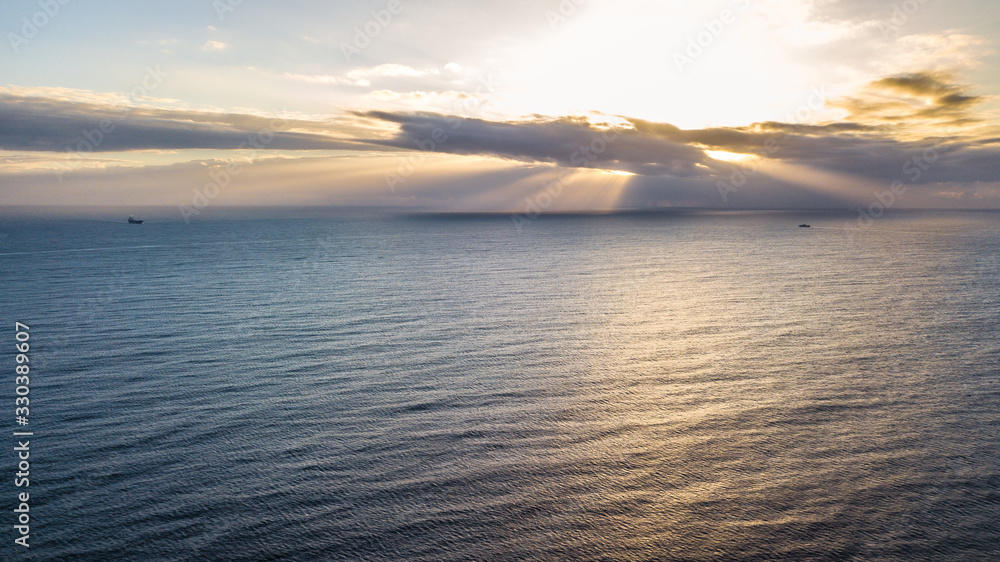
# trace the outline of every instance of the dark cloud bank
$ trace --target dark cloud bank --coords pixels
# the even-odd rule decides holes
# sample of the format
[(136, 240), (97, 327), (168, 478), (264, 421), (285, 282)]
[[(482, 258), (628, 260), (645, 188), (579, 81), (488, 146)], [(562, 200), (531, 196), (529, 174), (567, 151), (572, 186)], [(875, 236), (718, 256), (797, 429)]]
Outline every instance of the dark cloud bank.
[(315, 149), (356, 149), (360, 146), (354, 141), (316, 134), (282, 131), (295, 124), (286, 120), (266, 118), (248, 115), (156, 110), (107, 106), (34, 97), (0, 96), (0, 148), (7, 150), (55, 152), (106, 152), (151, 149), (275, 149), (292, 150)]
[[(748, 126), (683, 130), (669, 124), (626, 117), (617, 118), (615, 127), (598, 126), (578, 117), (547, 118), (502, 122), (429, 113), (366, 112), (354, 114), (351, 118), (398, 129), (388, 137), (362, 139), (338, 133), (337, 124), (302, 121), (277, 123), (266, 118), (247, 115), (143, 109), (125, 109), (36, 97), (0, 96), (0, 149), (23, 151), (121, 151), (145, 149), (213, 149), (262, 148), (278, 150), (318, 150), (343, 149), (364, 151), (398, 149), (494, 156), (528, 162), (630, 171), (641, 176), (713, 181), (730, 176), (735, 165), (711, 158), (706, 150), (755, 154), (792, 164), (879, 181), (908, 179), (913, 183), (1000, 181), (1000, 145), (996, 133), (983, 139), (966, 136), (921, 137), (899, 133), (908, 124), (975, 122), (969, 110), (981, 99), (937, 73), (917, 73), (886, 78), (870, 84), (865, 93), (832, 102), (849, 113), (843, 122), (809, 125), (768, 122)], [(933, 153), (933, 165), (922, 168), (919, 177), (903, 177), (907, 163)]]

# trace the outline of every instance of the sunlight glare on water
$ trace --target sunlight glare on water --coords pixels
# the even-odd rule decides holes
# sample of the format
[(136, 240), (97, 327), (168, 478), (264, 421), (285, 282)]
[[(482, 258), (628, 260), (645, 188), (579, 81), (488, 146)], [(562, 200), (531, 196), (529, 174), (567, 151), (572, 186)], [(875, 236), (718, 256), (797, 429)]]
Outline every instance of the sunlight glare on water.
[(610, 559), (985, 559), (1000, 553), (996, 515), (999, 499), (1000, 220), (996, 214), (899, 215), (859, 231), (850, 215), (810, 214), (811, 230), (795, 227), (803, 218), (789, 213), (678, 213), (663, 215), (542, 218), (516, 230), (507, 217), (329, 218), (207, 221), (189, 224), (150, 221), (140, 229), (81, 220), (55, 224), (24, 221), (4, 225), (4, 286), (19, 298), (3, 302), (3, 316), (31, 321), (37, 360), (38, 432), (46, 449), (37, 462), (38, 544), (55, 558), (128, 560), (210, 558), (241, 560), (543, 558)]

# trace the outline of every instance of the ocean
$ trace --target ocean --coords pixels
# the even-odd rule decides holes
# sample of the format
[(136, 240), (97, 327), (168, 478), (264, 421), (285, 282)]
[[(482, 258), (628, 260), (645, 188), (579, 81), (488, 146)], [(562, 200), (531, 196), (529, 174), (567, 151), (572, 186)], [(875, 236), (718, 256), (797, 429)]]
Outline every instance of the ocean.
[[(125, 224), (124, 220), (11, 218), (0, 223), (0, 265), (5, 372), (0, 381), (7, 437), (0, 460), (5, 560), (1000, 560), (1000, 213), (896, 213), (862, 226), (850, 213), (679, 212), (594, 216), (546, 216), (517, 225), (508, 216), (378, 215), (238, 216)], [(15, 321), (30, 326), (30, 419), (25, 427), (14, 424)], [(30, 431), (30, 487), (15, 487), (14, 431)], [(30, 549), (13, 544), (17, 492), (30, 491)]]

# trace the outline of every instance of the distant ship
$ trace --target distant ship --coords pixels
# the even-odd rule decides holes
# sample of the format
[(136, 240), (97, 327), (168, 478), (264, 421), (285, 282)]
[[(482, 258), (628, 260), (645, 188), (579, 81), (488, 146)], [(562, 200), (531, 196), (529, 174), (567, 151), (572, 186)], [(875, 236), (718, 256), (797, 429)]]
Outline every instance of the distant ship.
[(142, 224), (143, 220), (139, 219), (135, 219), (134, 216), (130, 215), (128, 219), (128, 223), (131, 224)]
[(806, 228), (810, 228), (810, 225), (808, 224), (800, 224), (799, 227)]

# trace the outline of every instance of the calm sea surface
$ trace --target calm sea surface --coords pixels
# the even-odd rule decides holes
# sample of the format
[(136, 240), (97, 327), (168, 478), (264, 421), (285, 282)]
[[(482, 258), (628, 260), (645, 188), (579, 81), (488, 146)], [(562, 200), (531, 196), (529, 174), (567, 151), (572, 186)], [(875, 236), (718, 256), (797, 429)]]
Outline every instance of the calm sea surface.
[[(995, 560), (1000, 558), (1000, 213), (900, 214), (859, 230), (853, 215), (776, 213), (689, 214), (542, 218), (516, 229), (509, 217), (423, 217), (264, 219), (149, 220), (142, 226), (94, 220), (5, 220), (0, 227), (0, 277), (2, 281), (3, 413), (0, 558), (46, 560), (426, 560), (494, 559), (675, 560)], [(14, 320), (31, 326), (31, 550), (13, 545), (13, 387)]]

